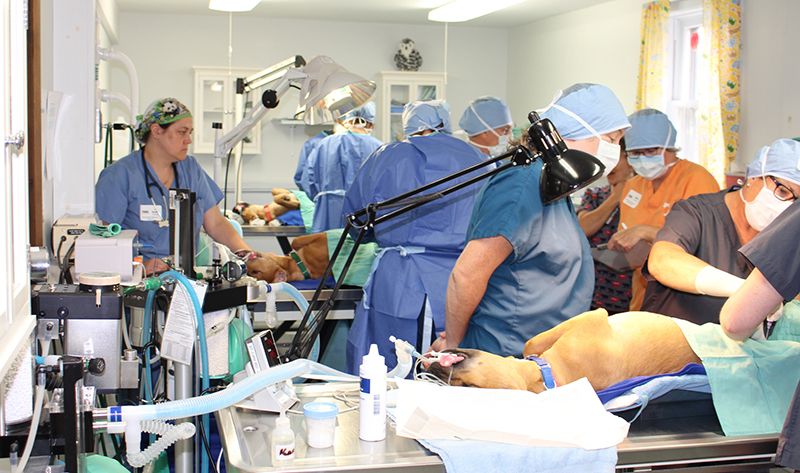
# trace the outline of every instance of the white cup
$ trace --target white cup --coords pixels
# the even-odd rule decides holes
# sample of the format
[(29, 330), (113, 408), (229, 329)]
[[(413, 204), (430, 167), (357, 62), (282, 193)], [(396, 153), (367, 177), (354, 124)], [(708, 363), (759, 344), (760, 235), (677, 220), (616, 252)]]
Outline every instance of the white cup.
[(304, 412), (307, 436), (307, 445), (313, 448), (327, 448), (333, 446), (335, 433), (336, 417), (338, 414), (338, 408), (336, 404), (329, 402), (320, 401), (305, 404), (304, 408)]

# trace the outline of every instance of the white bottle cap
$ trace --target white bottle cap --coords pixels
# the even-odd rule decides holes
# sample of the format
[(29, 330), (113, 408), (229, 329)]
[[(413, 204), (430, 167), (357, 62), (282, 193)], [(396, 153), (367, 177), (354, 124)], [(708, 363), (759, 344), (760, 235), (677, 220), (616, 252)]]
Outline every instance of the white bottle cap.
[(290, 425), (290, 421), (284, 412), (281, 412), (275, 422), (275, 424), (276, 428), (283, 427), (289, 427)]
[(378, 367), (385, 366), (385, 358), (379, 354), (377, 344), (371, 344), (368, 354), (362, 357), (362, 365), (373, 367)]

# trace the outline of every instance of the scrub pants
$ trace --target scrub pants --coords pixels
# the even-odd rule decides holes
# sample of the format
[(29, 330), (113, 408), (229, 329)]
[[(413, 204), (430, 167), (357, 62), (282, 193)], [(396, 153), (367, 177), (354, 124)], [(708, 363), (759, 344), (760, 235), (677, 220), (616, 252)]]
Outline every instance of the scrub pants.
[(800, 469), (800, 385), (799, 383), (788, 411), (784, 426), (779, 439), (776, 458), (776, 464), (796, 470)]

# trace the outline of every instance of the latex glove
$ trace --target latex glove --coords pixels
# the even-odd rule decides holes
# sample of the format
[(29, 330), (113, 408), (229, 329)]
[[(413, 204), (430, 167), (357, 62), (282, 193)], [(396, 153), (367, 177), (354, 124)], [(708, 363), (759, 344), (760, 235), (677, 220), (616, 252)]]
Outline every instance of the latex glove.
[(439, 333), (438, 338), (432, 343), (430, 347), (427, 351), (442, 351), (447, 348), (446, 341), (446, 333), (443, 331)]

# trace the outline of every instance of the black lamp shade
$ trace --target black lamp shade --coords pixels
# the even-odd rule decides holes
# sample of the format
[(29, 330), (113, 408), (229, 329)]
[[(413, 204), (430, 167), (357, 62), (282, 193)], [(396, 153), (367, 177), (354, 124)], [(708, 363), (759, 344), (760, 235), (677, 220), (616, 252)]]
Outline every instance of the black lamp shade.
[(540, 189), (542, 201), (546, 204), (561, 198), (589, 184), (602, 176), (605, 167), (600, 161), (590, 154), (581, 151), (568, 148), (552, 122), (546, 118), (540, 118), (536, 112), (530, 112), (529, 117), (531, 124), (528, 130), (529, 143), (544, 163), (540, 181)]
[(588, 185), (601, 177), (605, 168), (601, 162), (591, 155), (581, 151), (568, 149), (553, 161), (546, 161), (543, 167), (540, 182), (540, 189), (542, 201), (546, 204), (564, 197)]

